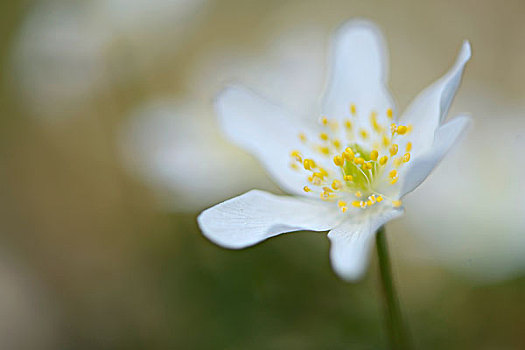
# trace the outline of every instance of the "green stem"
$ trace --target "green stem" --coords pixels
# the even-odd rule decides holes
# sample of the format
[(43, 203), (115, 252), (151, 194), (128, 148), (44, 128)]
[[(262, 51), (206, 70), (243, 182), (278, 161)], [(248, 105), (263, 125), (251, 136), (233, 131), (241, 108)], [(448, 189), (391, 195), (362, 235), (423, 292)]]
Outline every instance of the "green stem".
[(384, 226), (377, 231), (376, 238), (376, 243), (382, 288), (385, 299), (385, 306), (387, 313), (387, 320), (390, 342), (392, 349), (398, 350), (411, 349), (409, 342), (407, 332), (402, 319), (400, 307), (393, 281), (392, 272), (388, 250)]

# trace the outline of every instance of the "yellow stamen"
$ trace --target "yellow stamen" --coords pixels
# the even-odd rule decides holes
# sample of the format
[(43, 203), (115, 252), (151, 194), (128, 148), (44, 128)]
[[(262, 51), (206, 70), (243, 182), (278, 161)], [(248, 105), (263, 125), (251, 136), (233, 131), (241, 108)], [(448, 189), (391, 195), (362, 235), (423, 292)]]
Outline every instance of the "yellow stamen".
[(406, 126), (402, 125), (397, 128), (397, 133), (401, 135), (403, 135), (407, 132), (408, 128)]
[(299, 170), (299, 166), (295, 163), (290, 163), (290, 166), (293, 170), (297, 170), (295, 171)]
[(405, 154), (402, 158), (404, 163), (405, 161), (405, 163), (408, 162), (410, 159), (410, 153), (405, 153)]
[(363, 169), (365, 170), (369, 170), (372, 169), (372, 164), (370, 163), (364, 163), (363, 165)]
[(310, 192), (311, 190), (308, 186), (304, 186), (303, 189), (305, 192)]
[(398, 150), (398, 146), (397, 144), (393, 144), (390, 148), (390, 155), (393, 156), (397, 154)]
[(344, 207), (348, 204), (344, 201), (340, 200), (339, 202), (338, 200), (338, 206), (340, 207)]
[(314, 168), (315, 168), (315, 162), (311, 159), (304, 159), (303, 164), (303, 166), (305, 170), (310, 170)]
[(350, 120), (349, 119), (345, 119), (344, 124), (344, 125), (347, 130), (351, 130), (352, 128), (352, 124)]
[(409, 141), (406, 145), (406, 152), (410, 152), (412, 149), (412, 143), (410, 142)]
[(350, 111), (352, 115), (355, 115), (356, 113), (356, 108), (355, 104), (351, 104), (350, 107)]
[(380, 165), (384, 166), (387, 162), (388, 161), (388, 157), (386, 156), (382, 156), (384, 157), (381, 157), (379, 161)]
[(323, 116), (321, 119), (321, 121), (322, 125), (326, 126), (328, 124), (328, 120), (327, 117)]
[(376, 199), (377, 202), (379, 203), (383, 201), (383, 197), (382, 196), (378, 196)]
[(344, 152), (343, 155), (343, 156), (346, 160), (350, 161), (354, 159), (354, 154), (353, 150), (349, 147), (347, 147)]
[(336, 155), (333, 159), (334, 164), (339, 167), (344, 165), (344, 160), (342, 156), (340, 155)]
[(367, 139), (368, 137), (368, 133), (365, 129), (361, 129), (359, 132), (360, 136), (364, 139)]
[(360, 165), (364, 164), (364, 159), (360, 157), (358, 158), (354, 158), (354, 163), (356, 164), (360, 164)]
[(360, 201), (353, 201), (352, 204), (354, 207), (360, 207)]
[(359, 198), (362, 197), (362, 193), (360, 191), (356, 191), (358, 192), (355, 192), (355, 196)]
[(300, 138), (301, 142), (306, 142), (307, 139), (305, 134), (304, 133), (300, 133), (299, 136), (299, 140)]
[(337, 180), (334, 180), (332, 183), (331, 187), (335, 190), (338, 190), (342, 188), (342, 184), (341, 181)]
[(325, 146), (321, 146), (319, 149), (320, 152), (325, 155), (329, 155), (330, 154), (330, 150), (329, 147)]
[(388, 147), (390, 144), (390, 139), (385, 135), (383, 135), (382, 139), (382, 143), (384, 147)]
[(302, 158), (300, 152), (296, 150), (295, 150), (291, 152), (291, 156), (297, 160), (298, 162), (302, 162)]
[(392, 201), (392, 203), (393, 207), (397, 207), (396, 208), (401, 206), (402, 204), (403, 203), (399, 200), (394, 200), (396, 201)]
[(389, 182), (392, 184), (392, 185), (396, 183), (397, 182), (399, 178), (397, 177), (393, 179)]
[(319, 136), (321, 140), (326, 141), (327, 141), (329, 137), (328, 136), (326, 133), (321, 133)]
[(393, 178), (397, 177), (398, 173), (397, 174), (397, 170), (393, 169), (395, 170), (391, 170), (389, 173), (389, 177), (391, 178)]
[(338, 139), (334, 139), (332, 143), (333, 143), (334, 147), (338, 150), (340, 150), (341, 146), (341, 141)]
[(372, 150), (370, 157), (372, 159), (370, 160), (377, 161), (378, 157), (378, 151), (376, 150)]
[(401, 166), (403, 161), (403, 157), (399, 157), (399, 158), (394, 159), (394, 166), (397, 167)]
[(344, 178), (345, 181), (352, 181), (353, 179), (352, 175), (345, 175)]
[(346, 212), (348, 208), (346, 207), (342, 207), (341, 210), (344, 214)]
[(390, 119), (394, 118), (393, 117), (393, 112), (391, 108), (388, 108), (386, 111), (387, 117)]

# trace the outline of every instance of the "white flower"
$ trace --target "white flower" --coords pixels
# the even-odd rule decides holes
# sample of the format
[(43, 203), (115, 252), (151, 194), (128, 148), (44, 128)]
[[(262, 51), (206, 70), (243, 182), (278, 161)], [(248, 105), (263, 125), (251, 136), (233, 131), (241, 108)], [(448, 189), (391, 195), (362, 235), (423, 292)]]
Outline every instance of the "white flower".
[(465, 41), (455, 64), (449, 72), (421, 93), (412, 103), (401, 117), (397, 116), (393, 102), (386, 86), (387, 68), (385, 47), (381, 35), (373, 24), (363, 21), (350, 21), (341, 28), (335, 37), (331, 75), (320, 113), (311, 117), (311, 123), (261, 99), (247, 89), (240, 87), (229, 87), (218, 97), (216, 105), (222, 128), (231, 140), (259, 158), (270, 174), (280, 186), (295, 197), (278, 196), (265, 192), (254, 190), (205, 210), (197, 219), (205, 237), (224, 247), (236, 249), (247, 247), (282, 233), (302, 230), (327, 231), (331, 244), (331, 262), (336, 273), (345, 280), (355, 280), (362, 276), (365, 270), (375, 231), (390, 220), (402, 215), (401, 198), (416, 188), (429, 174), (467, 127), (470, 119), (461, 115), (445, 123), (444, 120), (458, 86), (464, 66), (470, 57), (470, 45)]

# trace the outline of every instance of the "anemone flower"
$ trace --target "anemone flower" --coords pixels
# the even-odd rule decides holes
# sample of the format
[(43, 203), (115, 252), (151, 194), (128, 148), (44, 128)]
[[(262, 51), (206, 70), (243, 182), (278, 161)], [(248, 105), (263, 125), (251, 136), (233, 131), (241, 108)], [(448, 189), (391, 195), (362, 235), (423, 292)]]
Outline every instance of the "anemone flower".
[(258, 158), (281, 188), (292, 196), (280, 196), (257, 190), (253, 190), (203, 211), (198, 218), (199, 226), (206, 237), (220, 246), (235, 249), (245, 248), (282, 233), (304, 230), (327, 231), (331, 242), (330, 257), (335, 272), (344, 280), (355, 280), (364, 275), (375, 232), (387, 222), (403, 214), (402, 198), (421, 184), (466, 129), (470, 120), (468, 116), (458, 116), (445, 123), (445, 118), (460, 81), (464, 66), (470, 57), (470, 44), (465, 42), (454, 65), (443, 77), (420, 93), (402, 115), (398, 115), (386, 85), (388, 70), (386, 59), (387, 53), (381, 34), (372, 23), (354, 19), (342, 26), (337, 33), (333, 45), (332, 69), (321, 110), (309, 119), (292, 115), (287, 111), (266, 101), (244, 87), (232, 86), (225, 89), (217, 98), (216, 107), (222, 129), (232, 141)]

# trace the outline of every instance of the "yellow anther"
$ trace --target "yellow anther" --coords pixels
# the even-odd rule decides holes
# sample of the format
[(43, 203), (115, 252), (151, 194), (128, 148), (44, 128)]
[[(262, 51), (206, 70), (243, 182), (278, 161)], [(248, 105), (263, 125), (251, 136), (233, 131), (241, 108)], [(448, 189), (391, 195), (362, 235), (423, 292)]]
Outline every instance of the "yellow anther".
[(390, 127), (391, 133), (394, 134), (397, 130), (397, 125), (394, 123), (392, 123)]
[(374, 203), (370, 200), (369, 200), (365, 203), (367, 203), (367, 206), (372, 206)]
[(383, 135), (382, 139), (382, 143), (384, 147), (388, 147), (390, 144), (390, 139), (385, 135)]
[(308, 177), (308, 181), (312, 183), (312, 184), (316, 186), (320, 186), (322, 183), (322, 179), (317, 176), (313, 175)]
[(402, 125), (397, 128), (397, 133), (401, 135), (403, 135), (407, 132), (408, 128), (406, 126)]
[(356, 106), (355, 104), (351, 104), (350, 107), (350, 111), (352, 115), (355, 115), (356, 113)]
[(389, 177), (392, 178), (396, 178), (398, 174), (397, 170), (393, 169), (395, 170), (391, 170), (389, 173)]
[(318, 170), (322, 177), (328, 176), (328, 173), (324, 168), (320, 167), (319, 166)]
[(410, 153), (405, 153), (403, 157), (402, 158), (403, 162), (405, 162), (405, 163), (409, 161), (411, 156), (410, 157)]
[(293, 170), (297, 170), (295, 171), (299, 170), (299, 166), (295, 163), (290, 163), (290, 166)]
[(411, 132), (413, 128), (412, 124), (408, 124), (407, 127), (407, 133), (410, 133)]
[(376, 196), (374, 195), (372, 195), (368, 197), (369, 201), (373, 202), (372, 203), (373, 205), (376, 201)]
[(296, 150), (295, 150), (291, 152), (291, 156), (297, 160), (298, 162), (302, 162), (302, 158), (300, 152)]
[(349, 147), (347, 147), (344, 152), (343, 155), (343, 156), (346, 160), (350, 161), (354, 159), (354, 154), (353, 150)]
[(389, 150), (390, 151), (390, 155), (393, 156), (397, 154), (398, 150), (398, 145), (396, 144), (392, 144), (392, 145)]
[(338, 204), (339, 207), (345, 207), (347, 204), (345, 201), (339, 200), (337, 204)]
[(303, 189), (305, 192), (311, 192), (311, 190), (308, 186), (304, 186)]
[(412, 149), (412, 143), (410, 142), (409, 141), (406, 145), (406, 152), (410, 152)]
[(321, 146), (320, 148), (319, 146), (319, 151), (324, 155), (328, 155), (330, 154), (330, 150), (329, 147), (325, 146)]
[(325, 133), (320, 133), (319, 137), (320, 137), (321, 140), (326, 141), (329, 139), (328, 135)]
[(397, 177), (393, 179), (389, 182), (392, 184), (392, 185), (396, 183), (397, 182), (399, 178)]
[(299, 139), (303, 142), (306, 142), (307, 138), (305, 134), (304, 133), (300, 133), (299, 135)]
[(334, 180), (331, 185), (332, 189), (337, 190), (341, 189), (342, 188), (342, 184), (341, 181), (337, 180)]
[(399, 200), (395, 200), (393, 201), (392, 202), (392, 206), (398, 208), (396, 207), (400, 207), (402, 204), (403, 203)]
[(379, 203), (383, 201), (383, 197), (382, 196), (378, 196), (376, 199), (377, 202)]
[(360, 207), (364, 209), (367, 207), (367, 202), (363, 201), (360, 201)]
[(341, 141), (338, 139), (334, 139), (332, 143), (333, 143), (334, 147), (338, 150), (342, 149), (341, 148)]
[(395, 167), (397, 167), (401, 166), (403, 162), (403, 158), (401, 157), (394, 159), (394, 163), (393, 161)]
[(311, 159), (304, 159), (303, 164), (303, 166), (305, 170), (310, 170), (314, 168), (315, 168), (315, 162)]
[(345, 119), (344, 124), (344, 125), (347, 130), (351, 130), (352, 128), (352, 124), (350, 120), (349, 119)]
[(348, 209), (347, 207), (342, 207), (341, 210), (344, 214)]
[(351, 175), (345, 175), (344, 178), (345, 181), (351, 181), (353, 180), (353, 176)]
[(344, 160), (342, 156), (340, 155), (336, 155), (333, 159), (334, 164), (339, 167), (344, 165)]
[(359, 132), (359, 134), (363, 139), (367, 139), (368, 137), (368, 133), (365, 129), (361, 129)]
[(324, 192), (331, 193), (333, 192), (331, 188), (327, 187), (323, 187)]
[(373, 167), (371, 163), (364, 163), (363, 165), (363, 169), (365, 170), (369, 170), (373, 168), (371, 167)]
[(352, 204), (354, 207), (360, 207), (360, 201), (353, 201)]
[(358, 158), (354, 158), (354, 163), (357, 164), (361, 165), (364, 164), (364, 159), (360, 157)]
[(391, 108), (389, 108), (386, 110), (386, 114), (389, 119), (392, 119), (393, 117), (393, 112)]
[(320, 198), (323, 200), (328, 200), (330, 198), (330, 194), (326, 192), (321, 192), (320, 194)]
[(372, 150), (370, 157), (372, 161), (377, 161), (378, 157), (378, 151), (376, 150)]
[(360, 191), (356, 191), (358, 192), (355, 192), (355, 196), (359, 198), (362, 197), (362, 193)]
[(323, 116), (321, 119), (321, 121), (322, 125), (326, 126), (328, 124), (328, 120), (327, 117)]
[(317, 177), (322, 180), (323, 180), (324, 176), (323, 173), (319, 172), (316, 172), (312, 174), (313, 176)]
[(388, 157), (386, 156), (384, 156), (380, 158), (379, 163), (379, 164), (383, 166), (387, 163), (388, 159)]

